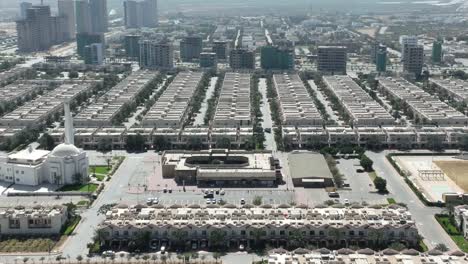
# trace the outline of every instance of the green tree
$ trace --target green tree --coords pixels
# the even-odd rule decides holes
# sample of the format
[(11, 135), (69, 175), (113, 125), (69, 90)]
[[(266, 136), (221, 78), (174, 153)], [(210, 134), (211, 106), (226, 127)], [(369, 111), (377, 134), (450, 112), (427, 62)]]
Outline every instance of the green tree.
[(362, 155), (360, 162), (360, 164), (364, 169), (364, 170), (368, 172), (373, 171), (373, 161), (365, 155)]
[(203, 144), (200, 138), (196, 137), (197, 138), (193, 137), (188, 140), (188, 145), (190, 149), (195, 150), (199, 150), (203, 148)]
[(253, 200), (253, 205), (258, 206), (260, 206), (262, 203), (263, 198), (260, 196), (255, 196)]
[(387, 191), (386, 187), (387, 183), (387, 182), (384, 178), (380, 177), (377, 176), (374, 180), (374, 184), (376, 189), (377, 189), (379, 193), (386, 193)]
[(70, 79), (78, 78), (79, 77), (79, 73), (76, 71), (70, 71), (68, 75)]
[(216, 142), (216, 148), (219, 148), (230, 149), (231, 143), (230, 139), (225, 137), (221, 138), (219, 138)]
[(406, 247), (404, 244), (397, 242), (395, 242), (389, 245), (390, 250), (391, 249), (393, 249), (397, 251), (401, 251), (407, 248)]
[(153, 141), (153, 145), (155, 149), (156, 150), (161, 151), (165, 150), (170, 149), (170, 143), (167, 139), (167, 138), (161, 135), (156, 135), (158, 136), (155, 136)]
[(442, 252), (445, 252), (449, 250), (449, 249), (445, 244), (441, 243), (438, 244), (433, 248)]
[(224, 247), (225, 243), (225, 235), (223, 231), (219, 230), (212, 230), (214, 231), (210, 232), (209, 239), (209, 241), (212, 247), (215, 248), (219, 248)]
[(39, 138), (38, 143), (39, 141), (39, 148), (51, 151), (52, 150), (55, 148), (55, 143), (53, 137), (47, 133), (45, 133)]

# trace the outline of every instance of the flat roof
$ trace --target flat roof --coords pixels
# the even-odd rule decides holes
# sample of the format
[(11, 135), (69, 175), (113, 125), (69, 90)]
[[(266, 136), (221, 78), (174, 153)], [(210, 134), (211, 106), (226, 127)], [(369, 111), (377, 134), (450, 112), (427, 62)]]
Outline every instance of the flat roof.
[(310, 178), (333, 178), (327, 163), (323, 155), (318, 153), (310, 152), (293, 152), (288, 155), (289, 162), (290, 174), (293, 179)]

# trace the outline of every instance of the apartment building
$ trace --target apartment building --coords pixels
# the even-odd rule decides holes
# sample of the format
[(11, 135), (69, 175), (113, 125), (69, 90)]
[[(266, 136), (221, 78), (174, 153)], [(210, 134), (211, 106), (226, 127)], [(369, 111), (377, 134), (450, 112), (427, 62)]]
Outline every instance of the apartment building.
[(157, 72), (146, 70), (139, 70), (141, 71), (134, 72), (103, 95), (94, 103), (84, 109), (74, 118), (75, 126), (80, 127), (90, 127), (111, 126), (116, 118), (126, 106), (128, 106), (136, 102), (137, 97), (157, 79), (159, 73)]
[(432, 124), (442, 126), (466, 126), (468, 123), (468, 118), (463, 114), (431, 95), (415, 85), (402, 78), (393, 78), (390, 77), (386, 78), (380, 78), (378, 87), (383, 94), (392, 99), (399, 100), (408, 106), (413, 115), (413, 118), (416, 124)]
[(225, 75), (219, 97), (218, 102), (213, 121), (213, 126), (218, 127), (235, 127), (250, 126), (252, 125), (251, 118), (250, 96), (251, 74), (245, 73), (228, 72)]
[(10, 235), (43, 235), (47, 236), (52, 235), (59, 235), (62, 227), (66, 222), (68, 218), (67, 209), (65, 206), (44, 207), (38, 205), (30, 208), (26, 208), (22, 206), (18, 206), (13, 208), (0, 208), (0, 231), (1, 229), (0, 237), (3, 235), (9, 236)]
[(140, 51), (139, 64), (141, 68), (156, 69), (172, 69), (174, 66), (174, 51), (172, 43), (166, 40), (159, 41), (145, 40), (141, 40), (140, 43)]
[[(163, 245), (170, 249), (172, 244), (177, 244), (177, 234), (181, 232), (186, 236), (185, 241), (191, 244), (192, 248), (207, 248), (217, 243), (221, 243), (229, 247), (239, 248), (239, 246), (248, 247), (259, 240), (264, 241), (275, 247), (288, 246), (294, 236), (301, 235), (304, 239), (305, 243), (304, 247), (311, 245), (318, 247), (341, 246), (346, 247), (354, 245), (365, 246), (371, 244), (375, 233), (379, 233), (379, 241), (383, 244), (390, 244), (394, 242), (400, 242), (409, 246), (417, 245), (418, 237), (418, 231), (410, 213), (407, 209), (397, 206), (390, 206), (379, 209), (369, 208), (314, 208), (281, 206), (276, 208), (258, 207), (248, 207), (240, 208), (231, 205), (223, 207), (210, 208), (173, 206), (165, 208), (161, 206), (153, 207), (137, 206), (133, 207), (117, 206), (106, 213), (106, 218), (97, 228), (103, 235), (102, 241), (106, 247), (116, 249), (125, 249), (130, 242), (138, 238), (138, 234), (147, 233), (150, 237), (151, 246), (158, 247)], [(222, 241), (213, 241), (214, 233), (220, 233), (223, 237)], [(335, 234), (337, 230), (341, 233), (338, 239)]]
[(290, 126), (322, 126), (323, 120), (313, 101), (300, 78), (297, 74), (286, 74), (275, 74), (273, 77), (273, 83), (278, 95), (278, 101), (280, 108), (281, 116), (283, 125)]
[(255, 69), (255, 51), (251, 51), (246, 49), (235, 49), (230, 51), (229, 62), (231, 69)]
[(147, 113), (143, 119), (142, 124), (145, 127), (168, 128), (178, 128), (183, 125), (190, 107), (190, 103), (194, 94), (202, 79), (204, 72), (192, 72), (188, 71), (179, 73), (156, 102)]
[(468, 102), (468, 82), (463, 80), (455, 79), (436, 79), (432, 78), (429, 80), (431, 84), (440, 90), (444, 92), (454, 99), (461, 102)]
[(203, 45), (203, 41), (201, 36), (185, 36), (180, 42), (180, 57), (183, 62), (192, 62), (193, 60), (197, 60), (199, 59), (202, 52)]
[(374, 126), (391, 125), (395, 124), (395, 119), (377, 102), (348, 76), (340, 76), (336, 75), (334, 76), (324, 76), (323, 79), (328, 88), (338, 99), (341, 105), (349, 116), (354, 126)]
[(317, 70), (324, 73), (339, 74), (346, 74), (347, 56), (347, 48), (343, 46), (319, 46), (317, 52), (318, 57), (317, 64)]

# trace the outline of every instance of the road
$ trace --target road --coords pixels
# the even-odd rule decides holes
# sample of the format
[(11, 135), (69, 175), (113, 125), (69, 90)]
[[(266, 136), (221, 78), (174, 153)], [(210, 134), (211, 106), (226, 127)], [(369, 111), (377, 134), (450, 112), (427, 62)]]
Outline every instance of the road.
[(339, 120), (339, 116), (336, 115), (330, 105), (330, 101), (327, 100), (323, 94), (318, 88), (313, 80), (309, 80), (308, 82), (311, 88), (315, 91), (317, 98), (321, 101), (324, 106), (326, 111), (329, 116), (330, 119), (336, 122), (340, 125), (342, 125), (345, 123), (344, 122)]
[(262, 97), (262, 102), (260, 108), (260, 109), (262, 113), (262, 117), (263, 121), (262, 120), (261, 124), (264, 129), (268, 128), (271, 129), (271, 133), (265, 132), (265, 149), (275, 151), (277, 151), (277, 148), (276, 143), (274, 138), (273, 123), (271, 116), (271, 112), (269, 102), (268, 104), (267, 92), (267, 88), (266, 79), (264, 78), (260, 78), (259, 81), (259, 92), (261, 93)]
[(208, 100), (213, 96), (218, 77), (212, 77), (210, 81), (210, 84), (206, 92), (205, 97), (201, 105), (200, 111), (195, 118), (195, 120), (193, 124), (193, 126), (200, 126), (204, 125), (204, 118), (205, 118), (208, 107)]
[(452, 240), (434, 218), (434, 215), (441, 212), (441, 208), (426, 207), (408, 186), (404, 181), (404, 180), (386, 159), (387, 151), (384, 151), (380, 153), (366, 152), (366, 155), (373, 160), (374, 164), (373, 166), (378, 176), (385, 178), (387, 181), (387, 188), (396, 200), (398, 202), (402, 202), (408, 205), (408, 209), (412, 214), (420, 233), (424, 238), (425, 243), (430, 249), (435, 247), (437, 244), (442, 243), (452, 250), (458, 249), (457, 245)]

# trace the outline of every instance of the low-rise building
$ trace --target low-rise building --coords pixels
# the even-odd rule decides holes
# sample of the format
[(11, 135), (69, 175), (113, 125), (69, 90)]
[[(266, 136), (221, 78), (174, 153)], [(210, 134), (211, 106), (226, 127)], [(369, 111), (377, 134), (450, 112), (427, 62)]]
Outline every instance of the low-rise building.
[(20, 206), (12, 208), (0, 208), (0, 229), (1, 231), (0, 236), (20, 236), (43, 235), (47, 236), (54, 235), (59, 235), (62, 227), (67, 222), (68, 218), (67, 208), (63, 206), (46, 207), (38, 206), (27, 208)]
[(166, 128), (179, 128), (186, 120), (188, 112), (190, 109), (190, 103), (194, 94), (202, 79), (204, 72), (194, 72), (188, 71), (186, 72), (180, 72), (171, 83), (159, 98), (157, 102), (153, 105), (143, 118), (142, 125), (147, 127)]
[(337, 75), (333, 76), (324, 76), (323, 79), (329, 90), (331, 90), (350, 117), (354, 126), (373, 126), (392, 125), (395, 123), (395, 119), (378, 103), (366, 92), (349, 77), (347, 76), (340, 76)]
[[(294, 242), (294, 237), (301, 236), (305, 247), (309, 246), (322, 247), (340, 246), (345, 247), (354, 245), (364, 247), (372, 244), (376, 239), (374, 234), (378, 233), (378, 239), (380, 244), (390, 244), (395, 241), (410, 246), (416, 245), (419, 237), (417, 229), (410, 212), (406, 209), (398, 206), (389, 206), (378, 209), (370, 208), (355, 208), (351, 207), (339, 208), (324, 207), (326, 208), (291, 207), (284, 205), (276, 207), (271, 206), (257, 207), (238, 207), (231, 205), (202, 208), (198, 205), (185, 207), (180, 206), (162, 207), (164, 206), (147, 207), (140, 205), (129, 208), (122, 205), (109, 210), (106, 214), (106, 219), (99, 225), (97, 230), (102, 234), (101, 241), (104, 248), (111, 248), (115, 250), (124, 249), (143, 234), (147, 234), (149, 238), (147, 242), (154, 247), (180, 245), (178, 234), (183, 233), (185, 238), (182, 245), (188, 245), (192, 248), (205, 248), (221, 244), (228, 247), (238, 248), (242, 246), (248, 248), (255, 243), (264, 242), (274, 247), (287, 246)], [(222, 241), (214, 240), (221, 235)], [(340, 235), (336, 236), (337, 230)]]
[(402, 78), (396, 78), (388, 77), (386, 78), (379, 78), (379, 90), (385, 95), (392, 99), (401, 101), (403, 103), (408, 106), (413, 116), (413, 118), (416, 124), (428, 125), (429, 124), (441, 126), (464, 126), (468, 125), (468, 119), (466, 116), (445, 103), (436, 98), (415, 85)]
[(42, 96), (37, 98), (22, 106), (17, 108), (0, 118), (0, 126), (12, 127), (21, 126), (37, 127), (46, 123), (47, 120), (57, 113), (61, 113), (63, 108), (63, 102), (66, 100), (73, 102), (81, 95), (90, 93), (97, 83), (93, 81), (81, 81), (83, 82), (68, 83), (64, 83), (55, 89), (46, 93)]
[(463, 235), (466, 240), (468, 237), (468, 205), (460, 205), (455, 207), (454, 208), (454, 214), (453, 212), (455, 222), (457, 226), (457, 227)]
[(233, 127), (235, 128), (245, 126), (251, 126), (250, 90), (251, 80), (251, 75), (247, 73), (241, 73), (228, 72), (225, 75), (221, 89), (214, 117), (213, 124), (216, 127)]
[(278, 101), (280, 108), (280, 112), (283, 125), (290, 126), (313, 126), (322, 125), (323, 120), (313, 101), (300, 78), (297, 74), (286, 74), (277, 74), (273, 75), (273, 84), (278, 95)]
[[(323, 155), (319, 153), (307, 152), (293, 152), (288, 155), (290, 173), (294, 186), (309, 187), (334, 187), (333, 177), (331, 173), (328, 165)], [(312, 170), (308, 168), (315, 168)]]
[(97, 101), (81, 111), (75, 118), (75, 125), (79, 127), (94, 127), (111, 126), (115, 123), (116, 119), (126, 107), (136, 103), (138, 96), (146, 89), (153, 89), (149, 86), (158, 78), (159, 73), (146, 70), (142, 70), (133, 73), (119, 83), (99, 98)]
[(456, 100), (462, 102), (468, 102), (468, 82), (463, 80), (455, 79), (436, 79), (432, 78), (428, 81), (434, 86), (446, 93), (451, 97)]
[(219, 186), (272, 186), (278, 183), (275, 168), (271, 161), (272, 156), (271, 152), (260, 152), (234, 151), (215, 149), (204, 151), (166, 151), (163, 156), (162, 161), (163, 177), (168, 178), (174, 178), (176, 182), (183, 183), (195, 183), (202, 186), (208, 186), (212, 184)]

